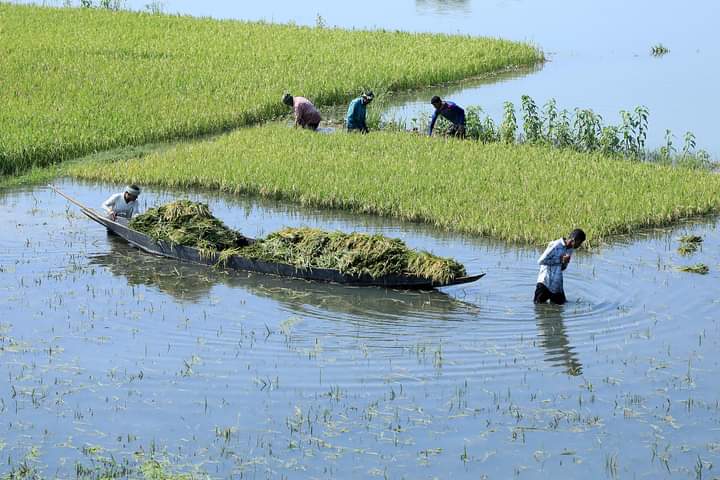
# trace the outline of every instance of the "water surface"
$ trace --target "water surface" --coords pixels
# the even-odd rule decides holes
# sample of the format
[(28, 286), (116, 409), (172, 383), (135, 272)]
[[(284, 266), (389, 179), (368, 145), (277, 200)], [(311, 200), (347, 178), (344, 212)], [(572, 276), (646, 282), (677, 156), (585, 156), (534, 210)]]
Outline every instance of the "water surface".
[[(560, 308), (531, 304), (540, 248), (517, 248), (477, 239), (459, 237), (414, 224), (193, 191), (188, 197), (208, 202), (217, 216), (251, 236), (262, 235), (286, 225), (375, 232), (400, 237), (412, 246), (459, 258), (471, 272), (488, 272), (480, 282), (436, 292), (406, 292), (372, 288), (351, 288), (238, 272), (227, 272), (157, 258), (132, 249), (81, 215), (76, 208), (45, 188), (4, 192), (0, 199), (4, 233), (0, 234), (0, 378), (6, 379), (0, 398), (0, 475), (25, 463), (48, 478), (73, 478), (80, 472), (132, 466), (149, 457), (171, 462), (176, 470), (205, 473), (218, 478), (378, 477), (399, 478), (496, 478), (599, 477), (694, 477), (720, 461), (720, 396), (714, 382), (718, 372), (720, 236), (714, 220), (622, 238), (594, 253), (579, 252), (566, 273), (568, 304)], [(59, 186), (88, 205), (97, 205), (119, 186), (64, 181)], [(703, 249), (687, 259), (676, 254), (677, 237), (687, 232), (704, 236)], [(141, 197), (145, 207), (184, 196), (180, 193), (148, 190)], [(711, 266), (708, 276), (680, 273), (673, 267), (700, 261)]]

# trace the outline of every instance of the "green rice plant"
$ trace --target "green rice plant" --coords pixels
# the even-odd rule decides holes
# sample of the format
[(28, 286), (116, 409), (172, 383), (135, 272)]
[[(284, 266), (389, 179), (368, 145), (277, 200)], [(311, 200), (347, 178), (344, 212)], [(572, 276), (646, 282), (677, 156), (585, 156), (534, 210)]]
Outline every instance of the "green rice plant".
[(537, 106), (532, 98), (527, 95), (523, 95), (521, 98), (523, 115), (523, 128), (525, 136), (525, 141), (529, 143), (537, 143), (543, 140), (542, 127), (542, 123)]
[(492, 119), (487, 115), (483, 115), (483, 111), (481, 107), (475, 106), (471, 106), (466, 109), (466, 130), (468, 138), (479, 141), (483, 143), (489, 143), (499, 141), (499, 133)]
[(659, 161), (664, 163), (668, 163), (672, 162), (672, 158), (676, 152), (676, 149), (673, 144), (673, 135), (670, 129), (666, 129), (665, 134), (665, 145), (659, 149)]
[(580, 151), (591, 152), (598, 150), (600, 142), (599, 141), (602, 129), (601, 124), (603, 119), (591, 110), (587, 109), (576, 109), (575, 122), (575, 139), (574, 144)]
[(500, 135), (501, 141), (507, 144), (511, 144), (516, 142), (517, 130), (517, 121), (515, 113), (515, 108), (512, 102), (506, 101), (504, 104), (504, 116), (500, 128)]
[(325, 135), (290, 129), (279, 123), (244, 129), (209, 141), (188, 142), (135, 159), (110, 163), (99, 160), (68, 164), (65, 171), (79, 178), (127, 183), (154, 184), (172, 188), (202, 187), (238, 194), (252, 194), (310, 205), (368, 213), (427, 223), (444, 229), (520, 242), (543, 243), (578, 226), (586, 230), (590, 245), (614, 234), (634, 232), (644, 228), (666, 225), (685, 217), (720, 212), (720, 176), (709, 172), (688, 170), (646, 163), (622, 161), (600, 153), (584, 153), (542, 145), (512, 145), (451, 140), (397, 132), (378, 132), (368, 137), (345, 134)]
[(574, 144), (574, 140), (570, 123), (570, 113), (565, 108), (560, 113), (554, 137), (552, 138), (553, 144), (560, 148), (571, 148)]
[(679, 271), (692, 273), (703, 274), (703, 275), (709, 273), (709, 267), (701, 262), (697, 264), (677, 267)]
[(605, 126), (601, 128), (600, 137), (598, 143), (598, 150), (605, 155), (613, 155), (619, 153), (621, 146), (621, 142), (619, 136), (619, 128), (615, 126)]
[(686, 132), (684, 139), (684, 146), (682, 152), (678, 152), (674, 145), (673, 140), (674, 135), (668, 128), (665, 134), (665, 145), (655, 152), (647, 152), (644, 156), (646, 161), (667, 165), (671, 165), (687, 169), (704, 170), (714, 170), (717, 165), (712, 162), (709, 154), (704, 150), (700, 149), (696, 151), (695, 136), (690, 132)]
[(543, 110), (543, 116), (542, 120), (543, 124), (543, 134), (545, 142), (552, 145), (557, 143), (557, 133), (558, 127), (557, 123), (558, 119), (558, 114), (556, 100), (552, 98), (545, 103)]
[(636, 134), (635, 139), (637, 145), (637, 149), (642, 155), (645, 151), (645, 142), (647, 137), (648, 123), (649, 111), (647, 107), (641, 106), (637, 106), (635, 109), (635, 114), (637, 126)]
[(684, 156), (692, 154), (696, 147), (696, 140), (694, 135), (691, 131), (687, 131), (684, 137), (684, 144), (682, 154)]
[(633, 112), (621, 111), (622, 125), (621, 127), (623, 151), (625, 155), (633, 158), (640, 159), (644, 158), (645, 154), (645, 140), (647, 135), (648, 119), (649, 113), (646, 107), (637, 106)]
[[(451, 81), (542, 61), (544, 55), (531, 45), (495, 39), (453, 35), (323, 28), (198, 18), (143, 12), (116, 11), (108, 8), (51, 8), (0, 3), (2, 74), (0, 78), (0, 174), (16, 174), (35, 166), (46, 165), (115, 147), (195, 137), (265, 121), (288, 114), (279, 99), (283, 91), (292, 91), (307, 97), (320, 107), (346, 103), (368, 86), (377, 93), (395, 91)], [(426, 61), (432, 58), (443, 58), (443, 62)]]

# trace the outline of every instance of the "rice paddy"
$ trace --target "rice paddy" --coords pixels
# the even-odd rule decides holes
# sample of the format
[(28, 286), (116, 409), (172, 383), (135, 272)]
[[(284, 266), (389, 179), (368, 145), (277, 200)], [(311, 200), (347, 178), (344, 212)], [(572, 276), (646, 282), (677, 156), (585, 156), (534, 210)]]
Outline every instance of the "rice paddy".
[[(637, 163), (645, 140), (642, 109), (627, 113), (627, 134), (601, 126), (593, 112), (579, 111), (571, 147), (554, 149), (569, 138), (535, 120), (536, 108), (525, 98), (522, 128), (509, 104), (499, 130), (479, 117), (478, 143), (387, 132), (367, 136), (317, 135), (272, 124), (242, 129), (225, 136), (155, 149), (144, 146), (147, 141), (183, 139), (268, 120), (283, 113), (277, 97), (285, 89), (300, 90), (321, 105), (342, 103), (365, 87), (384, 92), (535, 62), (543, 55), (527, 45), (469, 37), (330, 29), (318, 13), (316, 28), (182, 18), (114, 11), (60, 10), (0, 4), (0, 104), (0, 173), (27, 175), (0, 178), (0, 210), (5, 228), (0, 245), (0, 479), (384, 478), (715, 478), (720, 463), (718, 373), (720, 238), (715, 217), (697, 217), (720, 211), (718, 174)], [(414, 268), (428, 275), (460, 275), (461, 264), (489, 274), (482, 282), (431, 293), (351, 288), (197, 266), (146, 255), (111, 236), (52, 193), (41, 188), (17, 189), (14, 185), (70, 174), (96, 183), (60, 180), (62, 188), (93, 207), (130, 180), (143, 184), (142, 208), (188, 198), (150, 215), (183, 225), (185, 231), (155, 231), (156, 238), (233, 253), (244, 234), (263, 238), (256, 256), (339, 263), (349, 271), (379, 274), (377, 259), (403, 271)], [(599, 252), (577, 252), (564, 280), (569, 302), (563, 308), (531, 304), (540, 246), (577, 226), (585, 229)], [(674, 149), (670, 131), (660, 161), (705, 168), (707, 157), (693, 155), (694, 137), (686, 135), (682, 154)], [(673, 54), (652, 64), (663, 65), (683, 55), (683, 44), (673, 41)], [(46, 169), (38, 167), (94, 152), (95, 157)], [(120, 0), (81, 1), (115, 9)], [(116, 155), (103, 150), (124, 144), (132, 149)], [(362, 256), (349, 254), (348, 246), (361, 246)], [(223, 223), (212, 222), (208, 205)], [(162, 10), (155, 1), (146, 10)]]
[(670, 224), (686, 218), (720, 211), (720, 176), (711, 173), (619, 160), (597, 153), (592, 154), (532, 145), (487, 144), (416, 136), (401, 132), (376, 133), (368, 136), (326, 135), (291, 130), (282, 125), (273, 124), (239, 130), (214, 141), (185, 143), (168, 150), (139, 158), (115, 162), (93, 161), (70, 165), (66, 171), (77, 178), (156, 185), (173, 188), (202, 187), (238, 194), (252, 194), (310, 205), (374, 214), (427, 223), (443, 229), (523, 243), (543, 244), (577, 227), (585, 229), (591, 246), (614, 235)]
[[(379, 31), (350, 31), (330, 28), (227, 21), (99, 9), (48, 8), (0, 3), (2, 26), (0, 92), (0, 174), (16, 174), (26, 170), (118, 146), (137, 145), (206, 134), (263, 121), (287, 113), (279, 98), (284, 91), (300, 92), (320, 106), (343, 103), (367, 87), (379, 92), (445, 82), (543, 61), (542, 52), (526, 44), (486, 38)], [(442, 56), (444, 62), (431, 61)]]

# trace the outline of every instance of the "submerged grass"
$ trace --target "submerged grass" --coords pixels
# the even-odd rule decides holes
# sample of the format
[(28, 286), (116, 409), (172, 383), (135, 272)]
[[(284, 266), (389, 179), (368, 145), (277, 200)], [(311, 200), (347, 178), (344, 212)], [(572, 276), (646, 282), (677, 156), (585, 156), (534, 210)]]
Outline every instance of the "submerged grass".
[(709, 268), (706, 264), (700, 263), (696, 263), (698, 264), (677, 267), (679, 271), (693, 273), (701, 274), (705, 274), (709, 273)]
[(665, 225), (685, 217), (720, 211), (720, 176), (706, 172), (615, 160), (598, 153), (591, 154), (555, 149), (547, 146), (488, 144), (422, 137), (400, 132), (383, 132), (364, 136), (344, 134), (327, 135), (289, 129), (281, 125), (271, 125), (242, 129), (214, 141), (189, 143), (139, 159), (116, 162), (91, 161), (68, 166), (68, 172), (79, 178), (178, 187), (207, 187), (233, 193), (256, 194), (305, 204), (376, 214), (429, 223), (440, 228), (520, 242), (544, 243), (579, 226), (587, 231), (590, 244), (613, 234), (628, 233), (645, 227)]
[(16, 174), (35, 166), (40, 166), (123, 145), (138, 145), (223, 131), (288, 113), (280, 101), (281, 92), (289, 90), (310, 98), (319, 106), (343, 103), (367, 87), (382, 92), (440, 83), (543, 61), (542, 52), (526, 44), (487, 38), (380, 31), (360, 31), (218, 20), (99, 9), (48, 8), (0, 3), (2, 72), (0, 82), (0, 174)]
[(699, 247), (698, 248), (698, 244), (694, 243), (682, 243), (678, 248), (678, 252), (682, 255), (689, 255), (697, 251)]
[(700, 245), (703, 241), (702, 237), (694, 235), (686, 235), (679, 238), (681, 244), (678, 248), (678, 252), (682, 255), (689, 255), (697, 251)]
[(684, 235), (679, 238), (680, 243), (687, 243), (698, 244), (703, 242), (703, 238), (701, 236), (693, 235)]

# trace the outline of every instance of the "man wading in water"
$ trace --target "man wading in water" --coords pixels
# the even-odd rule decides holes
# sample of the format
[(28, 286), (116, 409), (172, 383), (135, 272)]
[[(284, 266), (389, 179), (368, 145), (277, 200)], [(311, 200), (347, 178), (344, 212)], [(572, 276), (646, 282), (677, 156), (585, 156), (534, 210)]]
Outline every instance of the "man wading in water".
[(584, 231), (580, 229), (575, 229), (570, 234), (567, 239), (561, 238), (550, 243), (537, 262), (540, 266), (534, 298), (534, 303), (546, 303), (549, 299), (551, 303), (561, 305), (566, 302), (563, 285), (563, 272), (567, 267), (570, 261), (574, 249), (579, 248), (586, 238)]
[(293, 97), (290, 93), (285, 93), (281, 99), (284, 104), (293, 108), (295, 123), (296, 126), (313, 130), (317, 130), (321, 119), (320, 113), (312, 103), (307, 98), (299, 96)]
[(136, 185), (130, 185), (126, 187), (124, 192), (115, 194), (109, 197), (102, 205), (111, 220), (116, 221), (118, 217), (129, 219), (135, 214), (138, 213), (139, 207), (138, 209), (137, 199), (140, 193), (140, 188)]

